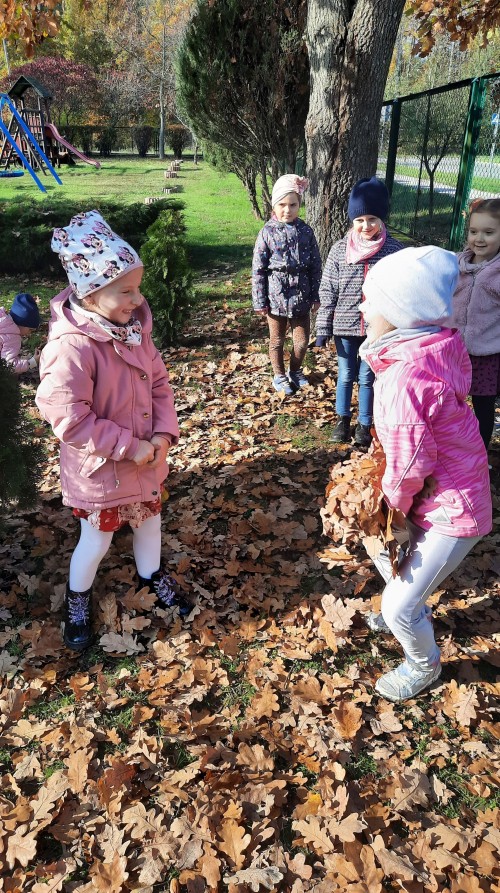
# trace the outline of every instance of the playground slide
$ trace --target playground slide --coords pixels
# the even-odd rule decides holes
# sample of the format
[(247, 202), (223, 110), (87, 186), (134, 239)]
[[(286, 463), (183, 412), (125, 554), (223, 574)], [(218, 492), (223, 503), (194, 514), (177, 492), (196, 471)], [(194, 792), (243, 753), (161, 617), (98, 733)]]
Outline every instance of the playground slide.
[(89, 158), (73, 146), (62, 137), (55, 126), (50, 123), (45, 123), (45, 135), (50, 139), (54, 139), (65, 147), (73, 154), (84, 162), (99, 168), (101, 166), (100, 162)]

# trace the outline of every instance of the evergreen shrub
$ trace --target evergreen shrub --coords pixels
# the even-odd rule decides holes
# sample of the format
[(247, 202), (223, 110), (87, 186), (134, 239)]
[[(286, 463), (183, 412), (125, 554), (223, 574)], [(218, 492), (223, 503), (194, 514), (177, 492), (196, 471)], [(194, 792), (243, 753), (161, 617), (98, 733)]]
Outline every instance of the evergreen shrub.
[(154, 335), (159, 346), (165, 347), (175, 342), (183, 322), (187, 316), (190, 302), (193, 296), (192, 277), (188, 264), (185, 240), (186, 230), (181, 212), (175, 209), (162, 210), (156, 221), (148, 228), (145, 241), (140, 252), (145, 268), (142, 286), (142, 291), (147, 299), (152, 311), (154, 323)]
[(144, 158), (145, 157), (153, 142), (154, 128), (149, 125), (144, 125), (134, 128), (134, 140), (140, 157)]
[[(67, 225), (71, 217), (82, 211), (82, 203), (63, 200), (44, 201), (43, 205), (35, 201), (24, 198), (20, 201), (0, 202), (0, 270), (6, 274), (62, 274), (62, 269), (50, 246), (53, 228)], [(138, 251), (145, 240), (147, 230), (162, 211), (168, 208), (179, 210), (184, 206), (178, 200), (166, 199), (150, 205), (139, 203), (123, 205), (107, 201), (88, 200), (86, 210), (95, 208), (100, 211), (111, 227)]]
[(7, 365), (0, 359), (0, 511), (4, 512), (15, 503), (21, 508), (30, 508), (35, 504), (37, 497), (37, 486), (44, 463), (44, 454), (42, 445), (35, 436), (35, 422), (28, 415), (22, 406), (21, 391), (17, 377)]

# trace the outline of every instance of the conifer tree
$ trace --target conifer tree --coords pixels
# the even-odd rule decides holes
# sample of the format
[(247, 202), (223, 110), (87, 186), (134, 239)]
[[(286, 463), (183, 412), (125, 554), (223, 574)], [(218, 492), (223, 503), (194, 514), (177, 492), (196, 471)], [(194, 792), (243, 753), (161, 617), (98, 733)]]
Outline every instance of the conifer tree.
[(22, 406), (21, 392), (17, 377), (4, 362), (0, 360), (0, 511), (4, 512), (15, 503), (21, 508), (29, 508), (35, 504), (37, 496), (37, 484), (40, 477), (43, 460), (43, 449), (34, 432), (35, 425)]

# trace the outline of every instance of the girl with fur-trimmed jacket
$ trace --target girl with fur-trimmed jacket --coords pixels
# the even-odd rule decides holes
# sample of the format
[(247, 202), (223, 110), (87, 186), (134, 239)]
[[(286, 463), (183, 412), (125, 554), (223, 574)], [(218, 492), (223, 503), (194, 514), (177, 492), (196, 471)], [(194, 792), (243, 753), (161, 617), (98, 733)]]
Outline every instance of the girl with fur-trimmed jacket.
[(35, 401), (60, 441), (60, 471), (63, 500), (80, 520), (80, 538), (71, 560), (65, 603), (64, 639), (69, 648), (82, 651), (91, 641), (91, 589), (99, 564), (108, 550), (114, 531), (129, 523), (133, 531), (133, 548), (140, 586), (148, 586), (162, 609), (177, 603), (182, 614), (190, 610), (177, 596), (171, 578), (161, 568), (161, 507), (162, 487), (169, 470), (166, 461), (169, 448), (178, 442), (179, 432), (172, 391), (165, 366), (151, 338), (152, 324), (151, 312), (140, 291), (143, 266), (136, 252), (109, 228), (98, 212), (92, 210), (73, 217), (68, 227), (56, 230), (51, 245), (59, 255), (71, 285), (52, 300), (48, 343), (43, 351), (40, 365), (41, 381)]

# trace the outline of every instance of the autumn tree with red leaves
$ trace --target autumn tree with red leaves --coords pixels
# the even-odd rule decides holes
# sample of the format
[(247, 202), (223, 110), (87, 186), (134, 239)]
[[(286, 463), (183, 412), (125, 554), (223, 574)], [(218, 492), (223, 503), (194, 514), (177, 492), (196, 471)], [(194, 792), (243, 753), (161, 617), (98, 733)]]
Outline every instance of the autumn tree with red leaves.
[(97, 108), (99, 100), (99, 86), (95, 75), (89, 67), (81, 63), (58, 57), (46, 56), (14, 68), (2, 86), (6, 91), (21, 75), (34, 78), (53, 94), (51, 105), (51, 115), (58, 125), (73, 123)]

